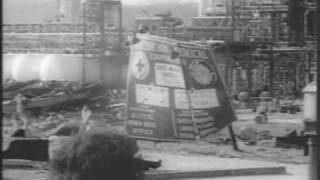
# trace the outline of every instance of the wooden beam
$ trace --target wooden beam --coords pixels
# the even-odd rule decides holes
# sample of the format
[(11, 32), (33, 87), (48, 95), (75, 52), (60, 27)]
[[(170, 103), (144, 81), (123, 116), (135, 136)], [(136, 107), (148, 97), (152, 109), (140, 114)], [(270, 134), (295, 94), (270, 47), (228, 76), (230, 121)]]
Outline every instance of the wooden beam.
[(281, 166), (279, 167), (270, 167), (250, 168), (246, 168), (217, 170), (213, 170), (191, 171), (157, 171), (146, 173), (146, 179), (149, 180), (159, 180), (178, 179), (182, 179), (189, 178), (187, 179), (200, 178), (212, 178), (217, 177), (238, 176), (251, 176), (264, 175), (268, 175), (285, 174), (286, 172), (286, 168)]

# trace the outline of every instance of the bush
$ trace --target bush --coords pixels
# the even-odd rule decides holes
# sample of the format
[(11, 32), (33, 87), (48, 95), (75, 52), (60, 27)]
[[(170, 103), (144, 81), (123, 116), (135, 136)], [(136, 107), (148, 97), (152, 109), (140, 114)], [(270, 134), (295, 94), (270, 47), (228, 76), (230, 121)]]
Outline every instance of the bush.
[(56, 153), (50, 161), (50, 179), (53, 180), (137, 180), (142, 179), (143, 173), (141, 168), (135, 164), (141, 160), (133, 156), (138, 152), (138, 147), (135, 140), (123, 135), (102, 131), (91, 131), (79, 134), (73, 137), (70, 142), (63, 145)]

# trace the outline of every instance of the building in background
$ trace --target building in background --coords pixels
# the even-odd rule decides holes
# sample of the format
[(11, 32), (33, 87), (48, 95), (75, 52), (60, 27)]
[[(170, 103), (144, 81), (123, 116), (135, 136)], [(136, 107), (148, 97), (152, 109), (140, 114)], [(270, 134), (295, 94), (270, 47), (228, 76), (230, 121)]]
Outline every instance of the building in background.
[(27, 0), (29, 1), (21, 0), (2, 0), (2, 12), (3, 24), (33, 24), (46, 23), (51, 22), (55, 20), (57, 16), (57, 11), (58, 7), (57, 4), (57, 0)]
[(57, 21), (60, 22), (80, 22), (82, 18), (81, 19), (82, 7), (82, 1), (78, 0), (57, 0)]
[[(147, 13), (135, 20), (135, 28), (146, 25), (150, 33), (185, 40), (204, 42), (226, 42), (222, 47), (215, 48), (219, 66), (230, 90), (235, 92), (246, 91), (257, 91), (267, 87), (272, 91), (282, 90), (285, 84), (290, 84), (285, 92), (299, 92), (306, 82), (311, 81), (316, 71), (315, 64), (317, 58), (315, 37), (316, 33), (315, 0), (200, 0), (199, 5), (198, 16), (193, 18), (191, 25), (186, 25), (181, 18), (173, 17), (171, 12), (151, 15)], [(121, 49), (124, 38), (122, 23), (122, 8), (120, 1), (104, 0), (51, 0), (45, 1), (33, 0), (23, 5), (22, 0), (7, 0), (3, 3), (7, 14), (4, 18), (3, 31), (3, 53), (60, 53), (79, 54), (84, 53), (99, 56), (122, 52)], [(13, 13), (15, 6), (19, 6), (21, 13)]]
[[(128, 58), (124, 54), (122, 47), (123, 40), (122, 15), (122, 8), (121, 1), (89, 0), (81, 2), (80, 0), (57, 0), (55, 5), (54, 12), (50, 15), (51, 21), (40, 21), (22, 22), (2, 24), (3, 34), (3, 54), (16, 54), (18, 58), (23, 58), (22, 54), (36, 54), (44, 58), (49, 57), (56, 57), (63, 56), (70, 57), (70, 61), (77, 59), (79, 64), (85, 65), (84, 61), (96, 61), (101, 63), (100, 69), (101, 79), (109, 77), (102, 76), (105, 71), (110, 71), (110, 68), (122, 70), (117, 71), (116, 76), (121, 77), (123, 67), (126, 68)], [(125, 84), (123, 80), (118, 78), (114, 83), (121, 82)], [(44, 19), (48, 17), (41, 14), (40, 17)], [(85, 78), (89, 73), (83, 73)], [(10, 60), (3, 60), (7, 62)]]
[(160, 30), (161, 28), (161, 27), (165, 26), (165, 20), (163, 18), (156, 16), (146, 16), (144, 17), (139, 17), (135, 19), (135, 29), (137, 30), (143, 26), (148, 28), (148, 31), (152, 32), (156, 32)]
[[(50, 15), (51, 21), (45, 21), (46, 17), (44, 14), (38, 15), (44, 19), (27, 22), (29, 21), (13, 23), (15, 22), (2, 24), (3, 34), (3, 53), (10, 53), (29, 52), (38, 53), (58, 53), (79, 54), (83, 53), (84, 43), (88, 53), (97, 53), (103, 49), (115, 50), (119, 49), (123, 39), (121, 34), (122, 30), (121, 21), (121, 5), (120, 1), (107, 1), (89, 0), (85, 1), (75, 0), (57, 0), (53, 7), (56, 7), (55, 12)], [(114, 4), (107, 3), (109, 2)]]
[[(267, 68), (267, 75), (263, 81), (272, 94), (286, 94), (297, 95), (311, 78), (315, 72), (312, 67), (316, 59), (315, 47), (314, 39), (315, 41), (315, 16), (314, 12), (315, 8), (315, 0), (263, 0), (259, 1), (249, 0), (234, 0), (234, 11), (233, 15), (234, 23), (234, 42), (247, 42), (251, 43), (255, 50), (253, 55), (252, 62), (247, 62), (254, 66), (258, 63), (264, 63)], [(255, 77), (248, 76), (249, 81), (254, 82)], [(252, 71), (249, 67), (248, 71)], [(247, 74), (253, 74), (251, 72)]]
[(232, 1), (230, 0), (200, 0), (199, 2), (198, 15), (199, 17), (206, 16), (224, 16), (231, 15), (232, 10), (231, 5)]
[(147, 11), (143, 11), (143, 16), (139, 17), (135, 19), (135, 30), (138, 32), (141, 28), (145, 29), (148, 33), (163, 36), (169, 37), (182, 40), (186, 40), (185, 35), (185, 28), (186, 26), (181, 18), (173, 17), (171, 11), (167, 11), (167, 12), (150, 15)]
[(193, 18), (192, 17), (192, 22), (191, 26), (187, 30), (187, 36), (192, 40), (223, 40), (228, 41), (232, 40), (233, 33), (232, 30), (232, 18), (231, 14), (232, 10), (231, 6), (232, 0), (200, 0), (199, 3), (198, 16)]
[[(314, 63), (316, 59), (315, 40), (315, 0), (258, 0), (200, 0), (198, 17), (193, 18), (191, 26), (187, 28), (187, 36), (192, 40), (198, 40), (202, 41), (213, 40), (221, 40), (226, 42), (225, 47), (215, 53), (221, 59), (225, 59), (220, 61), (220, 69), (224, 69), (222, 73), (225, 78), (229, 88), (235, 93), (242, 91), (249, 91), (251, 92), (260, 91), (267, 88), (272, 94), (291, 95), (299, 95), (298, 93), (311, 78), (315, 72), (314, 68)], [(237, 49), (243, 49), (239, 54)]]
[(201, 17), (194, 17), (192, 20), (192, 24), (187, 29), (187, 35), (190, 39), (191, 40), (195, 41), (196, 40), (217, 40), (232, 41), (233, 38), (232, 20), (230, 16), (203, 16)]

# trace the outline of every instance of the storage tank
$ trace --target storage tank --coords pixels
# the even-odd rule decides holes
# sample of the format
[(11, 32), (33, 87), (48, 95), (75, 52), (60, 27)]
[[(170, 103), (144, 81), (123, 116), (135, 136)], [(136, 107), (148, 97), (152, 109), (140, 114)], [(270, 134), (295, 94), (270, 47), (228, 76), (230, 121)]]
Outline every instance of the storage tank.
[[(40, 78), (39, 72), (41, 63), (43, 58), (43, 55), (41, 54), (16, 54), (14, 60), (11, 65), (12, 66), (11, 73), (14, 80), (19, 81), (39, 80)], [(10, 69), (10, 67), (7, 68)]]
[[(48, 80), (63, 80), (79, 82), (83, 81), (83, 74), (85, 74), (85, 81), (89, 82), (91, 81), (95, 81), (99, 80), (100, 76), (100, 68), (99, 63), (97, 59), (87, 59), (84, 63), (82, 59), (82, 55), (54, 54), (46, 55), (42, 62), (41, 67), (40, 74), (41, 80), (47, 81)], [(85, 66), (85, 73), (83, 73), (83, 66)]]
[(310, 83), (303, 89), (304, 97), (304, 119), (307, 121), (314, 121), (314, 123), (317, 119), (317, 86), (316, 81), (314, 81)]
[(53, 80), (62, 80), (78, 82), (82, 82), (83, 78), (83, 74), (85, 74), (85, 82), (92, 82), (102, 80), (114, 88), (122, 88), (126, 86), (127, 71), (128, 65), (128, 56), (109, 56), (102, 59), (101, 60), (95, 57), (87, 58), (84, 63), (81, 53), (77, 55), (71, 54), (3, 54), (3, 80), (11, 78), (17, 81), (40, 80), (46, 81)]
[(18, 59), (24, 58), (22, 57), (25, 55), (8, 54), (3, 54), (2, 57), (2, 81), (5, 81), (7, 79), (13, 79), (12, 72), (14, 62)]

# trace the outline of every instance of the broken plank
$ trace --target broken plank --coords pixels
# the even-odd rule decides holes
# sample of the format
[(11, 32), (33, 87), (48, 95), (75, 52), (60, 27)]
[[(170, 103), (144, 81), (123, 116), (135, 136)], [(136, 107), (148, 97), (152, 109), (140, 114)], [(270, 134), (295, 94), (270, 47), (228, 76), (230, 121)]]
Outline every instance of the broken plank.
[(66, 95), (54, 96), (46, 98), (40, 98), (35, 101), (30, 102), (26, 107), (27, 108), (43, 107), (48, 107), (61, 104), (65, 102), (69, 102), (73, 101), (80, 100), (84, 99), (88, 97), (88, 93), (76, 93), (78, 94)]
[(286, 174), (286, 168), (282, 166), (278, 167), (267, 167), (251, 168), (235, 169), (213, 170), (191, 171), (159, 171), (147, 172), (146, 175), (146, 179), (149, 180), (166, 180), (171, 179), (200, 178), (212, 178), (217, 177), (238, 176), (248, 176), (265, 175)]

